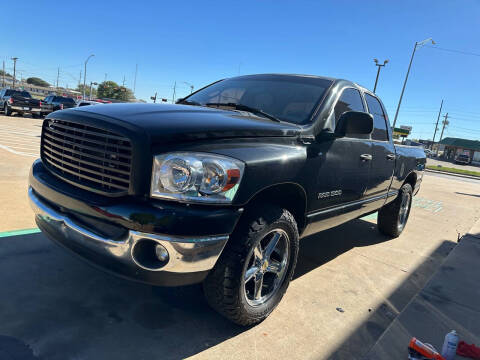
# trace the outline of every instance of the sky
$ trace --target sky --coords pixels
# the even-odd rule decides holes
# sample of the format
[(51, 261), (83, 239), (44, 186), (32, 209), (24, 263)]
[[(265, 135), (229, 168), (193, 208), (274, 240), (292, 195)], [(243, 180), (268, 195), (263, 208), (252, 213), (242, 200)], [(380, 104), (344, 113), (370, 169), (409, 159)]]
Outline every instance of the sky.
[(113, 80), (133, 89), (136, 64), (138, 69), (135, 91), (136, 98), (148, 100), (158, 91), (158, 97), (172, 99), (175, 81), (177, 97), (188, 95), (191, 84), (197, 89), (222, 78), (254, 73), (293, 73), (319, 75), (347, 79), (373, 90), (377, 70), (372, 58), (390, 61), (381, 71), (377, 92), (385, 105), (392, 122), (415, 42), (431, 37), (437, 45), (417, 48), (396, 126), (408, 125), (413, 127), (411, 138), (432, 139), (441, 100), (445, 100), (441, 116), (448, 112), (449, 124), (443, 136), (480, 139), (480, 0), (386, 1), (302, 1), (265, 0), (253, 1), (111, 1), (83, 2), (65, 1), (54, 5), (42, 0), (9, 1), (2, 5), (0, 20), (3, 29), (0, 44), (0, 60), (6, 60), (6, 71), (13, 71), (12, 56), (18, 57), (17, 67), (22, 77), (38, 76), (53, 84), (60, 68), (60, 86), (76, 87), (85, 60), (91, 53), (96, 55), (88, 61), (87, 83)]

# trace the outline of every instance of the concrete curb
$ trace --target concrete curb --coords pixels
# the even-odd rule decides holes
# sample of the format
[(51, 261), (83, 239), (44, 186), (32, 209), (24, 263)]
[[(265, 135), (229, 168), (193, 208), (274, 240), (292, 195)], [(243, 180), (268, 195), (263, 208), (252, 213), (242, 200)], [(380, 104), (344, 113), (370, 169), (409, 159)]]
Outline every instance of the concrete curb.
[(425, 171), (428, 172), (442, 174), (459, 177), (471, 179), (478, 180), (480, 181), (480, 177), (460, 174), (444, 171), (443, 171), (428, 169), (426, 167)]

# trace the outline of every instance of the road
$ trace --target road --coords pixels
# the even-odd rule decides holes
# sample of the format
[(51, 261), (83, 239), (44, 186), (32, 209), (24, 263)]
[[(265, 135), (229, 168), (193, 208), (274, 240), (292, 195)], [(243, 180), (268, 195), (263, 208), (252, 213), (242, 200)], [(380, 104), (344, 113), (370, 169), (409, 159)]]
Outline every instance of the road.
[[(92, 268), (50, 242), (40, 233), (0, 238), (0, 359), (50, 359), (178, 359), (191, 357), (197, 359), (284, 359), (360, 359), (430, 277), (463, 234), (480, 218), (480, 182), (426, 174), (419, 194), (415, 198), (409, 222), (403, 234), (398, 239), (388, 239), (377, 232), (375, 215), (359, 219), (302, 240), (295, 276), (281, 304), (267, 320), (255, 327), (243, 328), (233, 325), (210, 309), (204, 300), (200, 286), (177, 288), (158, 288), (126, 281)], [(0, 189), (2, 229), (9, 230), (33, 226), (33, 216), (26, 199), (26, 178), (33, 156), (0, 149)], [(16, 118), (27, 129), (28, 120)], [(32, 129), (38, 128), (39, 122), (30, 121)], [(33, 135), (26, 130), (21, 139)]]
[(470, 165), (454, 164), (456, 163), (441, 160), (437, 159), (429, 158), (427, 160), (427, 165), (431, 165), (436, 166), (441, 165), (439, 166), (454, 168), (473, 171), (480, 172), (480, 167), (475, 165)]

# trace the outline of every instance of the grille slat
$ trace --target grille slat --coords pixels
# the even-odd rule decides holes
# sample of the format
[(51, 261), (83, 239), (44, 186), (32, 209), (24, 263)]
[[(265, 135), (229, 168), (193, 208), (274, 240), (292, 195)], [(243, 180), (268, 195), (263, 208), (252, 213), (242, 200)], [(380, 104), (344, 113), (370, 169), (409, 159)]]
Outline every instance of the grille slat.
[[(101, 164), (92, 162), (62, 153), (51, 148), (47, 145), (44, 145), (43, 149), (48, 151), (48, 153), (53, 153), (64, 158), (66, 158), (73, 161), (74, 162), (78, 162), (95, 167), (101, 169), (110, 170), (111, 168), (107, 166), (102, 166)], [(129, 171), (122, 170), (118, 168), (114, 171), (125, 175), (130, 175)]]
[[(88, 158), (101, 161), (106, 161), (106, 159), (99, 156), (92, 155), (90, 154), (86, 154), (83, 152), (69, 148), (66, 150), (70, 153), (81, 156), (84, 158)], [(44, 144), (44, 148), (49, 148), (49, 146), (52, 146), (60, 150), (64, 153), (64, 147), (62, 147), (44, 138), (43, 141), (49, 145)], [(108, 158), (108, 162), (112, 164), (125, 166), (125, 161), (120, 161), (109, 159)]]
[[(74, 146), (74, 147), (88, 150), (101, 153), (112, 155), (129, 159), (131, 156), (128, 154), (121, 153), (109, 150), (109, 151), (104, 150), (104, 147), (100, 148), (82, 144), (83, 141), (79, 142), (72, 141), (63, 139), (44, 132), (43, 136), (46, 136), (51, 140)], [(111, 148), (110, 145), (109, 148)]]
[[(92, 175), (98, 175), (102, 177), (108, 177), (115, 180), (128, 184), (129, 180), (124, 178), (118, 177), (114, 175), (103, 172), (85, 168), (83, 168), (81, 173), (78, 173), (79, 176), (82, 176), (82, 173), (90, 173)], [(57, 159), (46, 153), (43, 154), (54, 161), (59, 162), (70, 167), (74, 167), (75, 165), (68, 161), (62, 160)], [(55, 164), (53, 165), (55, 166), (64, 169), (63, 165)]]
[(78, 185), (79, 187), (109, 195), (115, 195), (127, 193), (130, 188), (132, 147), (129, 139), (113, 132), (92, 126), (68, 121), (48, 119), (44, 121), (42, 132), (42, 140), (41, 155), (46, 165), (52, 172), (70, 182)]
[[(89, 143), (102, 146), (102, 147), (107, 146), (110, 144), (104, 141), (100, 141), (87, 138), (83, 136), (79, 136), (68, 133), (67, 132), (57, 131), (50, 129), (47, 128), (48, 133), (52, 133), (55, 134), (51, 136), (59, 135), (72, 139), (71, 141), (80, 140)], [(129, 146), (117, 145), (112, 143), (110, 146), (116, 148), (125, 150), (130, 151), (130, 147)]]
[(55, 163), (51, 160), (47, 158), (44, 159), (51, 165), (63, 171), (79, 177), (83, 179), (89, 180), (97, 183), (105, 185), (109, 187), (113, 187), (119, 189), (125, 189), (125, 187), (120, 185), (115, 184), (110, 182), (100, 180), (96, 178), (88, 176), (89, 175), (79, 174), (72, 170), (70, 170), (59, 165)]

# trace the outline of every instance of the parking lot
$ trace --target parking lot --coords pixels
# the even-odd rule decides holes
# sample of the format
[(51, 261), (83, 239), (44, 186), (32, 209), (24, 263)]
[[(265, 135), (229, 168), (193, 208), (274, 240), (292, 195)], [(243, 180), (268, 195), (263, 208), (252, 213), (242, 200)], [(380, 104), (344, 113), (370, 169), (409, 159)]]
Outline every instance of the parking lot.
[[(283, 301), (270, 317), (258, 326), (247, 329), (233, 325), (208, 307), (202, 295), (201, 287), (160, 288), (134, 283), (100, 272), (62, 250), (38, 233), (0, 237), (0, 320), (0, 347), (10, 358), (0, 352), (6, 359), (179, 359), (191, 356), (200, 359), (286, 358), (297, 359), (360, 359), (438, 267), (462, 234), (466, 233), (480, 217), (480, 181), (426, 173), (419, 195), (415, 199), (408, 226), (399, 238), (390, 240), (379, 234), (375, 225), (375, 216), (368, 216), (302, 240), (296, 274)], [(38, 155), (41, 120), (0, 116), (0, 201), (2, 201), (0, 231), (8, 231), (35, 228), (33, 217), (26, 198), (28, 168)]]

